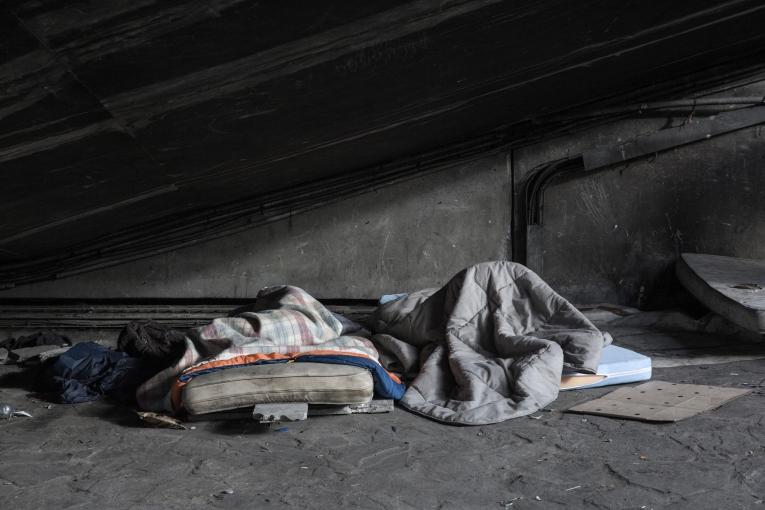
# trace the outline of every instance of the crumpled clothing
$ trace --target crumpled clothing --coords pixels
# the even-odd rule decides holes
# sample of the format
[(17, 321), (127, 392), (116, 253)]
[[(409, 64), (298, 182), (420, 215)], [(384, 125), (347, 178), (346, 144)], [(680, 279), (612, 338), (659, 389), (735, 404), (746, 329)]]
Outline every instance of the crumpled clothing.
[(64, 346), (65, 345), (72, 345), (72, 341), (69, 337), (55, 333), (46, 331), (39, 331), (30, 335), (22, 336), (16, 339), (10, 338), (0, 342), (0, 347), (12, 351), (18, 349), (48, 345)]
[(192, 378), (223, 369), (261, 363), (310, 361), (308, 362), (342, 363), (369, 369), (374, 379), (376, 393), (383, 398), (400, 398), (404, 391), (404, 386), (397, 377), (385, 371), (378, 361), (378, 353), (372, 342), (363, 336), (341, 334), (345, 328), (341, 321), (317, 300), (300, 288), (288, 286), (277, 286), (261, 289), (254, 304), (237, 310), (237, 316), (216, 319), (209, 325), (190, 331), (186, 338), (186, 352), (176, 363), (163, 370), (142, 385), (137, 392), (137, 400), (143, 410), (172, 413), (182, 409), (183, 386)]
[(186, 335), (184, 331), (175, 330), (154, 321), (146, 321), (144, 322), (130, 322), (121, 332), (118, 339), (118, 350), (137, 358), (141, 358), (161, 369), (171, 365), (179, 359), (185, 351), (186, 346), (185, 341)]
[(369, 335), (369, 332), (365, 330), (364, 326), (348, 318), (341, 314), (335, 312), (331, 312), (334, 317), (340, 322), (342, 326), (341, 335), (360, 334), (363, 336)]
[(144, 361), (122, 352), (113, 351), (95, 342), (78, 343), (51, 363), (47, 371), (49, 389), (56, 393), (60, 403), (80, 403), (97, 399), (103, 394), (124, 402), (134, 402), (136, 388), (156, 372)]

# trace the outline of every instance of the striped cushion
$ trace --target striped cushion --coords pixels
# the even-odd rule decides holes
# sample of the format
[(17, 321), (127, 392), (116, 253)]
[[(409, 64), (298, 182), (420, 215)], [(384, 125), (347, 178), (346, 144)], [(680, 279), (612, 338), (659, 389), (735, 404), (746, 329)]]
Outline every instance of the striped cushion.
[(371, 401), (373, 396), (373, 378), (367, 369), (347, 365), (323, 363), (299, 362), (250, 365), (225, 369), (195, 377), (183, 389), (183, 405), (190, 414), (204, 414), (250, 407), (259, 403), (304, 402), (312, 404), (358, 404)]

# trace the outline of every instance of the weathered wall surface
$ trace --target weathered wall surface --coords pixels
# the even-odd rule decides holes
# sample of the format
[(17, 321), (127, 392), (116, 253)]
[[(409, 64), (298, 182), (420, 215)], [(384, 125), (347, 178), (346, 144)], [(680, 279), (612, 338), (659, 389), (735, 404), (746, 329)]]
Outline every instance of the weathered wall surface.
[[(512, 193), (533, 168), (562, 157), (581, 154), (595, 147), (608, 147), (670, 131), (682, 138), (688, 114), (674, 113), (627, 119), (512, 151), (487, 157), (367, 193), (272, 224), (150, 258), (59, 280), (27, 285), (0, 292), (0, 298), (250, 298), (263, 286), (287, 283), (303, 287), (320, 298), (376, 298), (379, 294), (438, 286), (463, 267), (480, 261), (510, 258)], [(765, 259), (765, 140), (761, 124), (600, 170), (558, 178), (545, 190), (543, 224), (529, 228), (526, 263), (568, 299), (578, 303), (613, 302), (648, 308), (676, 305), (679, 287), (672, 268), (679, 254), (684, 251)], [(761, 83), (725, 93), (750, 97), (765, 94)], [(711, 125), (722, 121), (701, 111)]]
[[(661, 98), (762, 67), (765, 62), (765, 5), (759, 0), (685, 0), (658, 9), (650, 2), (540, 0), (369, 0), (282, 1), (204, 0), (117, 0), (86, 2), (11, 0), (0, 2), (0, 200), (0, 284), (21, 281), (17, 265), (32, 265), (29, 271), (44, 272), (38, 264), (77, 249), (76, 263), (99, 258), (98, 250), (83, 257), (81, 252), (101, 241), (108, 244), (106, 251), (134, 260), (123, 239), (160, 241), (170, 232), (169, 221), (179, 215), (207, 214), (234, 201), (249, 201), (290, 188), (296, 201), (295, 189), (359, 170), (376, 177), (385, 163), (434, 150), (510, 125), (525, 137), (529, 122), (579, 106)], [(64, 271), (76, 264), (67, 259)]]
[(321, 298), (376, 298), (382, 293), (413, 290), (440, 285), (461, 268), (476, 262), (507, 257), (509, 240), (511, 180), (508, 154), (498, 154), (378, 190), (278, 222), (192, 247), (106, 269), (58, 280), (22, 286), (0, 293), (0, 298), (239, 298), (255, 296), (260, 287), (285, 283), (300, 286)]
[[(648, 308), (671, 306), (678, 300), (678, 285), (674, 275), (674, 264), (680, 252), (694, 252), (765, 259), (765, 141), (761, 125), (655, 154), (629, 163), (616, 165), (595, 172), (566, 176), (554, 181), (545, 193), (543, 224), (529, 228), (528, 264), (564, 295), (575, 302), (615, 302)], [(594, 146), (612, 145), (665, 130), (683, 131), (683, 117), (623, 121), (516, 151), (514, 158), (517, 182), (532, 168), (547, 161), (583, 152)]]

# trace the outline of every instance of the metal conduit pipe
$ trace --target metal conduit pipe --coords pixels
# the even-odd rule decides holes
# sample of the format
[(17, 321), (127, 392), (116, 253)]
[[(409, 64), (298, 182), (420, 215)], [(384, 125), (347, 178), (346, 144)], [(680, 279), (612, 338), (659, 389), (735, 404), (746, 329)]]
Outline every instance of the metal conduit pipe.
[(752, 106), (765, 104), (765, 97), (752, 96), (754, 97), (706, 97), (691, 99), (642, 103), (621, 107), (616, 107), (579, 113), (569, 116), (556, 118), (559, 120), (570, 120), (623, 114), (672, 109), (695, 109), (700, 107), (719, 106)]

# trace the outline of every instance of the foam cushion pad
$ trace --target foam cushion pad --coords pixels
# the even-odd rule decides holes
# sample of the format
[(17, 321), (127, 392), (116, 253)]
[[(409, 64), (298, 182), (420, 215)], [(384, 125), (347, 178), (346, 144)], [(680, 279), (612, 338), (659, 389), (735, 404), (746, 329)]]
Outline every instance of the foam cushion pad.
[(371, 401), (373, 396), (373, 378), (367, 369), (339, 364), (298, 362), (254, 365), (226, 369), (194, 377), (183, 389), (183, 405), (190, 414), (204, 414), (254, 406), (261, 403), (298, 402), (314, 404), (359, 404)]
[(676, 267), (677, 276), (685, 288), (707, 307), (731, 321), (747, 329), (760, 333), (765, 333), (765, 260), (756, 260), (714, 255), (683, 253)]

